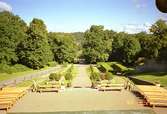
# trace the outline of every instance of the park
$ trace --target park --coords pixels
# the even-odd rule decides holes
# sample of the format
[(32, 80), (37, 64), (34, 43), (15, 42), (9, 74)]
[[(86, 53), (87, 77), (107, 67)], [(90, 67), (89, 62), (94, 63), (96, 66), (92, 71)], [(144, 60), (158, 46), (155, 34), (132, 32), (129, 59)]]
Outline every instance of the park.
[[(0, 114), (75, 114), (167, 114), (167, 23), (163, 16), (154, 18), (151, 24), (146, 23), (143, 26), (140, 22), (137, 27), (129, 24), (121, 30), (118, 26), (119, 30), (113, 28), (116, 24), (111, 22), (113, 26), (108, 27), (109, 21), (102, 21), (95, 23), (98, 19), (96, 11), (102, 12), (98, 15), (106, 14), (98, 7), (102, 5), (105, 11), (109, 11), (105, 8), (109, 8), (111, 12), (116, 11), (112, 6), (111, 10), (108, 2), (93, 4), (96, 2), (83, 2), (82, 6), (80, 2), (71, 2), (65, 3), (61, 2), (57, 7), (61, 13), (59, 16), (43, 10), (44, 5), (48, 6), (49, 11), (55, 8), (51, 2), (45, 3), (41, 2), (41, 6), (36, 1), (29, 10), (24, 11), (30, 2), (26, 1), (25, 3), (16, 0), (18, 4), (11, 2), (15, 9), (13, 11), (6, 2), (0, 2)], [(95, 16), (97, 20), (90, 21), (89, 26), (82, 26), (85, 22), (86, 18), (82, 16), (80, 12), (87, 12), (86, 17), (88, 17)], [(136, 9), (147, 8), (150, 3), (139, 5), (137, 1), (133, 1)], [(122, 6), (133, 8), (130, 10), (126, 10), (129, 14), (134, 13), (134, 7), (129, 3)], [(126, 17), (127, 22), (128, 16), (122, 15), (114, 22), (122, 23), (119, 19), (124, 20), (122, 16)], [(68, 28), (72, 29), (78, 26), (77, 31), (66, 32)], [(87, 4), (87, 8), (92, 10), (81, 10), (83, 5)], [(117, 15), (113, 14), (107, 18), (114, 20)], [(50, 30), (56, 22), (57, 26), (56, 30)], [(54, 15), (61, 20), (51, 20)], [(147, 14), (147, 19), (150, 19), (151, 14)], [(18, 10), (21, 6), (21, 3), (25, 8)], [(131, 18), (134, 16), (138, 17), (135, 12)], [(154, 14), (162, 14), (155, 11)], [(144, 14), (138, 14), (145, 18)], [(87, 28), (81, 31), (80, 28)], [(124, 10), (119, 10), (116, 12), (121, 12)], [(136, 22), (141, 20), (136, 18)], [(80, 24), (73, 25), (75, 22)], [(55, 31), (60, 29), (62, 32)], [(62, 11), (64, 7), (65, 13)], [(72, 12), (67, 16), (68, 12)], [(76, 22), (75, 18), (79, 18)], [(39, 7), (35, 6), (36, 3)], [(78, 8), (78, 12), (75, 8)], [(74, 12), (74, 18), (72, 15)], [(153, 13), (150, 9), (149, 11)], [(139, 28), (144, 26), (144, 28)]]

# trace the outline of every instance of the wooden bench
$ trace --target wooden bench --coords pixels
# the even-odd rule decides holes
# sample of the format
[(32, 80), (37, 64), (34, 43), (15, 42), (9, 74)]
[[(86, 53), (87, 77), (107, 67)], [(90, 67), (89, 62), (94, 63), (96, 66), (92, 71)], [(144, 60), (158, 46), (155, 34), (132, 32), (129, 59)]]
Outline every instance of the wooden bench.
[(0, 109), (2, 110), (3, 109), (7, 110), (11, 108), (13, 106), (13, 102), (11, 101), (0, 101)]

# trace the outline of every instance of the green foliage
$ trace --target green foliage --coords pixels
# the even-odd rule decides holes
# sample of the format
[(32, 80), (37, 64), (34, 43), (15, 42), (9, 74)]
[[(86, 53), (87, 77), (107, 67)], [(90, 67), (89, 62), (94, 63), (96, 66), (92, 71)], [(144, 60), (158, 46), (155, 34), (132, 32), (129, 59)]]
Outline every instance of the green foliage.
[(53, 62), (49, 62), (47, 65), (50, 67), (54, 67), (57, 66), (58, 63), (54, 61)]
[(25, 66), (20, 64), (16, 64), (12, 66), (10, 66), (6, 64), (0, 64), (0, 73), (6, 73), (10, 74), (14, 73), (27, 71), (31, 69)]
[(128, 37), (127, 39), (126, 37), (126, 42), (124, 42), (124, 44), (122, 48), (123, 54), (123, 62), (126, 64), (130, 64), (134, 63), (135, 59), (136, 60), (141, 49), (139, 41), (134, 37)]
[(51, 52), (49, 44), (48, 45), (47, 32), (46, 27), (43, 21), (39, 19), (32, 19), (34, 20), (30, 23), (30, 27), (29, 27), (27, 32), (28, 36), (24, 41), (19, 44), (18, 50), (18, 54), (20, 63), (21, 63), (29, 67), (34, 69), (38, 69), (44, 67), (48, 62), (52, 61), (53, 57), (52, 52)]
[(93, 83), (97, 83), (95, 82), (100, 81), (100, 73), (97, 68), (92, 66), (91, 64), (89, 68), (90, 72), (90, 79)]
[(64, 78), (65, 76), (65, 80), (67, 80), (72, 81), (74, 77), (73, 76), (73, 70), (74, 66), (72, 65), (66, 72)]
[(12, 13), (6, 12), (0, 12), (0, 64), (10, 64), (8, 65), (15, 64), (18, 60), (18, 58), (16, 54), (16, 48), (21, 41), (23, 41), (26, 37), (26, 36), (25, 32), (27, 28), (25, 22), (18, 16), (13, 15)]
[(110, 31), (106, 31), (102, 30), (105, 28), (102, 26), (98, 26), (92, 25), (94, 26), (91, 26), (90, 30), (86, 31), (84, 36), (83, 49), (83, 57), (85, 58), (86, 62), (90, 63), (94, 63), (102, 61), (107, 61), (109, 56), (109, 54), (108, 54), (112, 49), (112, 40), (110, 36), (109, 38), (109, 35)]
[(53, 33), (49, 33), (49, 41), (52, 51), (54, 55), (54, 60), (60, 63), (66, 62), (70, 63), (74, 62), (75, 58), (76, 58), (77, 50), (77, 46), (75, 42), (74, 37), (72, 35), (60, 34)]
[(52, 80), (59, 81), (60, 80), (62, 76), (61, 73), (57, 72), (59, 73), (52, 73), (49, 75), (49, 79)]
[(113, 68), (108, 64), (104, 62), (98, 62), (97, 64), (97, 68), (102, 72), (108, 72), (109, 70), (109, 72), (113, 71)]
[(67, 86), (70, 87), (73, 79), (74, 77), (74, 73), (73, 75), (74, 70), (74, 66), (73, 65), (69, 68), (68, 68), (64, 76), (65, 79), (67, 83)]
[(112, 53), (110, 53), (110, 60), (113, 61), (117, 61), (122, 62), (123, 58), (124, 58), (123, 55), (123, 49), (124, 43), (126, 39), (127, 36), (128, 38), (128, 34), (124, 33), (125, 32), (121, 32), (116, 34), (115, 34), (113, 38), (112, 47)]
[(144, 57), (149, 59), (152, 58), (156, 58), (158, 55), (158, 48), (156, 44), (155, 43), (156, 38), (152, 35), (150, 34), (144, 33), (146, 32), (143, 32), (136, 34), (136, 38), (139, 39), (140, 44), (141, 46), (141, 50), (139, 54), (140, 57)]
[(151, 41), (155, 44), (154, 47), (156, 48), (157, 52), (157, 56), (159, 60), (167, 61), (166, 56), (167, 58), (167, 49), (166, 51), (167, 47), (167, 25), (165, 21), (163, 20), (159, 20), (154, 24), (153, 24), (151, 28), (150, 29), (150, 30), (153, 34), (155, 36), (155, 40)]
[(112, 80), (114, 76), (111, 72), (106, 72), (105, 75), (105, 79), (108, 80)]
[(129, 69), (121, 64), (117, 63), (115, 64), (112, 65), (112, 66), (114, 69), (114, 71), (119, 72), (123, 72)]

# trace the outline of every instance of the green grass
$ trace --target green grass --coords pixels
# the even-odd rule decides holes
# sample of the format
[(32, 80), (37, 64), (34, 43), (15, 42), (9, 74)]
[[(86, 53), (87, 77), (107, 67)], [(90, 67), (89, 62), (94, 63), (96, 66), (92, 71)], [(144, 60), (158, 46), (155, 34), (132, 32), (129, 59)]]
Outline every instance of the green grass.
[(44, 76), (36, 78), (34, 78), (31, 80), (24, 81), (16, 85), (16, 87), (31, 87), (33, 84), (33, 80), (37, 82), (37, 83), (41, 83), (47, 80), (48, 80), (48, 75), (44, 75)]
[(111, 81), (112, 84), (124, 84), (125, 82), (125, 81), (122, 77), (114, 76), (112, 80)]
[(143, 80), (152, 82), (153, 83), (158, 82), (163, 86), (167, 87), (167, 72), (151, 72), (149, 73), (140, 73), (135, 75), (135, 78)]
[(108, 63), (104, 62), (98, 62), (97, 65), (98, 69), (102, 72), (114, 71), (113, 70), (113, 69)]
[(29, 74), (37, 72), (51, 68), (52, 67), (45, 67), (39, 70), (33, 70), (31, 69), (27, 71), (14, 73), (10, 74), (6, 73), (0, 73), (0, 82), (6, 80), (19, 77)]
[[(16, 85), (18, 87), (29, 87), (33, 85), (33, 80), (40, 84), (43, 84), (49, 81), (49, 75), (43, 75), (43, 76), (35, 78), (34, 78), (31, 80), (24, 81)], [(64, 67), (58, 71), (55, 72), (59, 72), (63, 74), (71, 65), (66, 65), (68, 66)], [(43, 68), (46, 69), (48, 68)]]

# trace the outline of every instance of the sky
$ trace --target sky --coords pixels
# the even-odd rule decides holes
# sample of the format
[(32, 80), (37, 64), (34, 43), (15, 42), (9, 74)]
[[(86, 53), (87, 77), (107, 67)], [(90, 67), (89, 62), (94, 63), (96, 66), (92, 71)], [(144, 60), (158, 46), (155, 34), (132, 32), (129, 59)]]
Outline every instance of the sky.
[(142, 31), (148, 31), (149, 27), (156, 21), (161, 18), (163, 19), (167, 19), (167, 14), (160, 13), (157, 9), (155, 5), (155, 0), (0, 0), (0, 11), (5, 10), (13, 12), (15, 14), (19, 15), (27, 24), (32, 21), (33, 18), (39, 18), (43, 20), (47, 26), (48, 31), (61, 32), (83, 32), (87, 30), (92, 25), (104, 25), (105, 29), (111, 29), (118, 32), (123, 31), (130, 33), (136, 33)]

